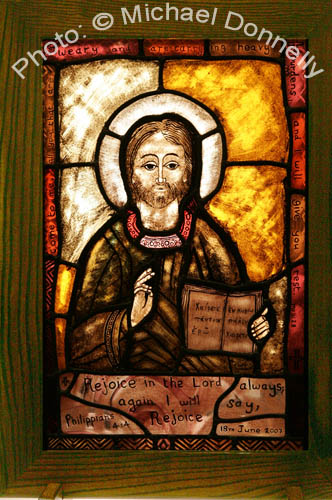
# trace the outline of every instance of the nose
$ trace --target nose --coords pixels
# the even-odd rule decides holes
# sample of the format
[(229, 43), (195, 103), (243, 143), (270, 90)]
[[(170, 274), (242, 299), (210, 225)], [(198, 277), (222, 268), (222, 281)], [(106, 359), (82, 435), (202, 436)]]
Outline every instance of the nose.
[(160, 160), (158, 167), (158, 172), (157, 183), (161, 183), (160, 184), (165, 182), (166, 180), (167, 179), (163, 178), (163, 166), (161, 161)]

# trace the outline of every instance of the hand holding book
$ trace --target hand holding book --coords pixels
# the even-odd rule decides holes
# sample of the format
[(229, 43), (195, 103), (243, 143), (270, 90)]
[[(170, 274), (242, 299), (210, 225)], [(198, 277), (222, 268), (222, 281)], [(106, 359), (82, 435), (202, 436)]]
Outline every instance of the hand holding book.
[(265, 306), (263, 311), (258, 311), (250, 320), (248, 324), (248, 334), (252, 341), (258, 344), (266, 341), (274, 331), (276, 322), (275, 318), (275, 314), (271, 307), (267, 307)]
[(275, 329), (275, 315), (271, 306), (263, 303), (262, 292), (258, 290), (226, 292), (188, 284), (184, 286), (182, 301), (187, 349), (193, 350), (211, 350), (235, 353), (252, 354), (256, 352), (259, 345), (266, 341)]

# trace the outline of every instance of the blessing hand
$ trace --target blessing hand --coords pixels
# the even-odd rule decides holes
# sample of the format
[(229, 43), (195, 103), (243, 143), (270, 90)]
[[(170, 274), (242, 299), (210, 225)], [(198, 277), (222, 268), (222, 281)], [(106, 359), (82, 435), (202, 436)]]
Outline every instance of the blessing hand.
[(140, 275), (136, 281), (134, 285), (134, 299), (131, 314), (131, 324), (133, 327), (139, 324), (150, 312), (152, 308), (153, 301), (153, 297), (152, 286), (146, 284), (146, 282), (152, 278), (155, 274), (150, 267)]

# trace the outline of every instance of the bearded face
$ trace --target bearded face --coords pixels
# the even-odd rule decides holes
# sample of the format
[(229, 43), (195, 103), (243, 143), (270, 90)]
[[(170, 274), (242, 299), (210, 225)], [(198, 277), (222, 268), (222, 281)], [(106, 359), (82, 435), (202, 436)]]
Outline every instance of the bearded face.
[(164, 208), (177, 199), (179, 203), (188, 190), (190, 171), (185, 158), (184, 148), (182, 146), (169, 141), (165, 138), (161, 132), (157, 132), (144, 141), (139, 148), (134, 159), (133, 166), (131, 183), (133, 192), (133, 198), (136, 203), (141, 201), (156, 209)]

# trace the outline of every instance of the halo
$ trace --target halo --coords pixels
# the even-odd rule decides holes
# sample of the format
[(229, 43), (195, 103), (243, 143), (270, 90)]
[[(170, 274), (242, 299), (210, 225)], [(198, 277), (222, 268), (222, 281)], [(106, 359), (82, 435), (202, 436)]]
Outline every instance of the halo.
[(164, 114), (175, 114), (191, 123), (201, 138), (202, 144), (202, 170), (200, 184), (200, 196), (202, 200), (212, 194), (217, 187), (220, 179), (222, 164), (222, 140), (219, 126), (212, 114), (195, 102), (178, 94), (170, 93), (160, 93), (142, 97), (129, 104), (120, 110), (112, 117), (108, 127), (111, 135), (105, 134), (101, 141), (99, 153), (99, 172), (104, 191), (108, 199), (114, 206), (121, 207), (125, 205), (128, 199), (121, 173), (119, 156), (121, 143), (129, 129), (137, 122), (148, 115), (152, 119), (157, 119)]

